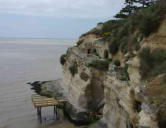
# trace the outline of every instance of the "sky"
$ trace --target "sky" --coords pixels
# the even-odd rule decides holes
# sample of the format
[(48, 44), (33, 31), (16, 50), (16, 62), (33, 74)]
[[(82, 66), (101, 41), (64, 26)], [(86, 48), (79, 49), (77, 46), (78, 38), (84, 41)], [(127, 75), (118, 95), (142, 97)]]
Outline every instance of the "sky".
[(106, 21), (110, 19), (117, 13), (118, 13), (124, 4), (124, 0), (0, 0), (0, 37), (33, 38), (67, 38), (76, 39), (82, 34), (86, 32), (95, 27), (97, 23)]

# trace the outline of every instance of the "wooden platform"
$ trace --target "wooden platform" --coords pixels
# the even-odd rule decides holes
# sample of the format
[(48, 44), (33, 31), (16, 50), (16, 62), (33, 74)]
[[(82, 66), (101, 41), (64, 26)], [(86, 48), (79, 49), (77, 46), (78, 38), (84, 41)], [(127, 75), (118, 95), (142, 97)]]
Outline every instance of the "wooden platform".
[(32, 95), (32, 103), (33, 103), (35, 108), (40, 107), (44, 107), (55, 106), (59, 104), (59, 101), (53, 98), (48, 98), (43, 96), (37, 95)]
[(37, 114), (40, 120), (41, 120), (41, 111), (42, 107), (46, 107), (53, 106), (54, 108), (54, 116), (55, 114), (58, 119), (59, 116), (59, 111), (57, 106), (59, 105), (63, 105), (68, 101), (63, 99), (61, 100), (57, 100), (54, 98), (49, 98), (44, 96), (40, 96), (40, 95), (35, 94), (31, 96), (32, 102), (35, 108), (37, 108)]

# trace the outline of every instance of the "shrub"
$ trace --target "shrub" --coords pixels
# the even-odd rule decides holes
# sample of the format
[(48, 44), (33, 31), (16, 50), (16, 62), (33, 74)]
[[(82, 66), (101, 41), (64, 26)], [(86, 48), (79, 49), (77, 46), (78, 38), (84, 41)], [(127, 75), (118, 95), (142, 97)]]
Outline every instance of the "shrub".
[(77, 72), (78, 74), (78, 66), (76, 61), (75, 61), (72, 66), (69, 67), (69, 69), (73, 77)]
[(96, 49), (93, 49), (93, 54), (97, 56), (99, 56), (99, 55)]
[(77, 42), (77, 46), (81, 45), (82, 44), (84, 40), (78, 40)]
[(166, 74), (164, 74), (164, 75), (163, 83), (161, 84), (165, 84), (166, 82)]
[(143, 18), (140, 23), (139, 28), (140, 32), (141, 32), (147, 37), (148, 36), (157, 29), (160, 23), (159, 16), (159, 15), (150, 11), (146, 10), (145, 10), (143, 14), (144, 14), (143, 17)]
[(115, 60), (114, 63), (116, 66), (120, 66), (121, 64), (120, 65), (120, 60)]
[(100, 36), (101, 35), (101, 31), (96, 29), (97, 28), (93, 28), (93, 29), (86, 33), (82, 35), (81, 36), (80, 38), (87, 35), (92, 34), (96, 34), (94, 35)]
[(110, 32), (114, 27), (116, 23), (116, 21), (114, 20), (110, 20), (106, 22), (103, 24), (102, 34), (103, 33)]
[(123, 38), (120, 42), (120, 49), (122, 53), (127, 53), (128, 49), (128, 38)]
[(109, 63), (113, 60), (110, 58), (106, 58), (105, 61)]
[(64, 65), (66, 61), (66, 56), (68, 55), (64, 54), (60, 57), (60, 62), (63, 66)]
[(126, 80), (130, 80), (129, 74), (128, 71), (128, 65), (126, 64), (124, 68), (124, 72), (126, 79)]
[(116, 20), (110, 20), (106, 22), (102, 25), (104, 25), (102, 32), (101, 32), (103, 36), (107, 36), (107, 34), (111, 33), (110, 37), (109, 35), (110, 41), (109, 47), (111, 55), (112, 54), (115, 55), (119, 49), (124, 53), (129, 52), (127, 51), (137, 50), (137, 52), (140, 48), (140, 42), (146, 35), (146, 37), (157, 30), (160, 24), (163, 19), (165, 12), (166, 14), (165, 3), (161, 4), (158, 2), (155, 3), (157, 4), (149, 5), (149, 6), (145, 8), (141, 8), (128, 17), (128, 18)]
[(110, 36), (111, 34), (111, 32), (106, 32), (101, 36), (105, 38), (106, 38)]
[(139, 42), (138, 42), (135, 47), (136, 52), (137, 51), (140, 50), (141, 46), (140, 46)]
[(151, 51), (150, 48), (145, 48), (141, 51), (140, 56), (140, 65), (141, 63), (140, 70), (142, 78), (146, 79), (147, 78), (156, 76), (160, 74), (166, 74), (166, 50), (163, 50), (159, 49)]
[(153, 60), (150, 54), (151, 54), (150, 49), (151, 48), (146, 48), (142, 50), (140, 54), (140, 60), (141, 58), (140, 62), (141, 66), (140, 67), (140, 71), (142, 78), (146, 78), (148, 75), (148, 74), (150, 71), (152, 67), (152, 63), (150, 63), (154, 61)]
[(111, 44), (109, 46), (109, 50), (111, 54), (115, 55), (117, 53), (119, 45), (118, 47), (118, 45), (116, 41), (115, 41), (111, 42)]
[(85, 65), (88, 67), (91, 67), (95, 68), (99, 70), (108, 70), (109, 64), (109, 62), (104, 60), (93, 60)]

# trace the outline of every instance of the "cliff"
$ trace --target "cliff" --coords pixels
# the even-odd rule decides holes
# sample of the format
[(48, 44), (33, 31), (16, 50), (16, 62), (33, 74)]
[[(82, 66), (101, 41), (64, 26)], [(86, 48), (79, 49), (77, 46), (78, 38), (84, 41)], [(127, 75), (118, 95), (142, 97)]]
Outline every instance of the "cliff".
[[(109, 23), (100, 24), (94, 29), (83, 35), (79, 39), (76, 46), (74, 46), (68, 49), (66, 54), (62, 55), (61, 60), (64, 78), (63, 79), (65, 87), (67, 91), (67, 97), (71, 106), (67, 109), (69, 114), (73, 120), (76, 120), (88, 122), (88, 118), (87, 114), (102, 115), (100, 118), (103, 125), (92, 126), (90, 127), (125, 128), (165, 128), (166, 124), (166, 104), (165, 100), (166, 96), (166, 69), (166, 20), (164, 16), (156, 30), (149, 33), (146, 33), (137, 27), (129, 34), (118, 38), (119, 35), (115, 35), (115, 30), (112, 26), (110, 32), (103, 32), (105, 27)], [(131, 19), (122, 24), (123, 25), (119, 27), (121, 32), (119, 34), (123, 31), (127, 33), (128, 30), (122, 26), (125, 26)], [(116, 26), (112, 20), (110, 24)], [(112, 38), (116, 37), (116, 41)], [(76, 115), (81, 113), (81, 116)], [(132, 25), (130, 24), (127, 28)]]

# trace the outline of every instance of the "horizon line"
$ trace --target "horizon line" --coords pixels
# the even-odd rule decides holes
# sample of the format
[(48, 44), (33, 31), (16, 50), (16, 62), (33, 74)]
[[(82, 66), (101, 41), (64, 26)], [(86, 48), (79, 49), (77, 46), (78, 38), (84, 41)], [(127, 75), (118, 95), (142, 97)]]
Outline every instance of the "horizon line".
[(0, 37), (0, 39), (58, 39), (62, 40), (65, 39), (74, 40), (78, 40), (78, 38), (74, 38), (60, 37)]

